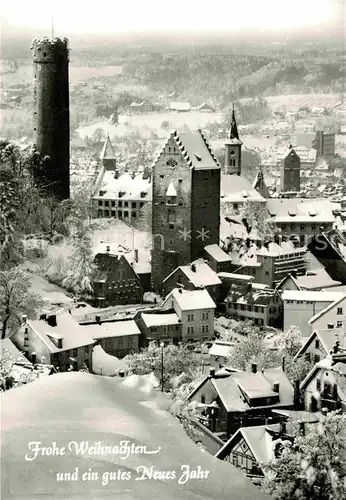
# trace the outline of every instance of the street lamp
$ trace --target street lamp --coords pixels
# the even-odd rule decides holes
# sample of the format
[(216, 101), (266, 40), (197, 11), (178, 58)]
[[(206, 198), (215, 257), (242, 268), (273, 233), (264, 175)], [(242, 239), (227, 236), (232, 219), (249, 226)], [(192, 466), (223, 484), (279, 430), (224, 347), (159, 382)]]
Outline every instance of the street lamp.
[(163, 355), (164, 343), (162, 342), (160, 343), (161, 351), (161, 392), (164, 392), (164, 374), (163, 359)]

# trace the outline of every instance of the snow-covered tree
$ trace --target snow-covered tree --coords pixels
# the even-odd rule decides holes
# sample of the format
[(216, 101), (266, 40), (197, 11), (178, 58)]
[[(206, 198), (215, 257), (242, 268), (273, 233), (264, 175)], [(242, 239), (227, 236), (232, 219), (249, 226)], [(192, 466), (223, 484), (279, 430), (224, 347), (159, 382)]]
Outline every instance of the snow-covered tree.
[(0, 328), (2, 332), (2, 338), (8, 337), (8, 333), (16, 331), (19, 327), (22, 321), (22, 316), (26, 315), (30, 318), (36, 317), (36, 310), (42, 305), (42, 299), (30, 291), (30, 278), (23, 268), (19, 266), (6, 271), (0, 271)]
[(62, 282), (63, 286), (73, 291), (76, 296), (81, 296), (86, 295), (92, 292), (92, 278), (94, 271), (94, 259), (92, 245), (92, 240), (90, 227), (87, 225), (80, 225), (77, 232), (72, 237), (72, 241), (74, 249), (70, 259), (67, 274), (65, 278)]
[(320, 422), (316, 425), (308, 427), (306, 435), (300, 435), (297, 429), (294, 444), (290, 447), (285, 447), (280, 457), (271, 462), (268, 466), (264, 467), (265, 479), (262, 488), (273, 500), (340, 500), (346, 498), (346, 441), (345, 437), (346, 415), (342, 415), (337, 412), (333, 412), (321, 417)]

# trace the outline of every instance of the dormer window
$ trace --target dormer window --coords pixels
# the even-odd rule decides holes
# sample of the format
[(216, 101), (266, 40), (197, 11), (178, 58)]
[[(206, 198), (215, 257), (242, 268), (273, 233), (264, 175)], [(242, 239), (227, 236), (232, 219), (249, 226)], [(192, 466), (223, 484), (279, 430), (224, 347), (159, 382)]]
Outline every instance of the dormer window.
[(140, 193), (140, 197), (142, 198), (146, 198), (144, 197), (148, 194), (147, 193), (143, 191)]

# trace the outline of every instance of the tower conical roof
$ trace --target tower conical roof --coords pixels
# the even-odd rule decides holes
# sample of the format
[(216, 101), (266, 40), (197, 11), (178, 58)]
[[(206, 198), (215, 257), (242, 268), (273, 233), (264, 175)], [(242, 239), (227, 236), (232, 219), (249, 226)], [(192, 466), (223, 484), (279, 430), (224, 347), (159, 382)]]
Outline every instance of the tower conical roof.
[(239, 136), (237, 126), (235, 115), (234, 107), (234, 103), (233, 105), (232, 112), (232, 116), (231, 125), (229, 133), (229, 139), (238, 139), (239, 141)]
[(114, 160), (116, 159), (112, 144), (110, 140), (110, 138), (108, 134), (107, 137), (104, 143), (104, 145), (100, 155), (100, 160)]
[(235, 144), (242, 145), (242, 141), (239, 139), (239, 135), (236, 121), (234, 108), (234, 104), (233, 103), (232, 113), (231, 124), (227, 139), (227, 144)]

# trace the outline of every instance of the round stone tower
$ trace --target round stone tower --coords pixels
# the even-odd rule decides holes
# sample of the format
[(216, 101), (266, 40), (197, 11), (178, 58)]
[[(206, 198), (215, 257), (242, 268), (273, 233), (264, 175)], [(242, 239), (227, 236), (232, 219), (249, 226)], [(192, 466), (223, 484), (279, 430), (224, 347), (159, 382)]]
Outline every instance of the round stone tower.
[(42, 167), (37, 174), (37, 183), (46, 194), (54, 196), (61, 200), (69, 198), (70, 192), (70, 176), (69, 172), (70, 152), (69, 107), (69, 80), (68, 69), (69, 57), (68, 40), (57, 38), (51, 40), (45, 37), (33, 39), (31, 48), (33, 52), (34, 78), (34, 134), (37, 149), (44, 159)]

